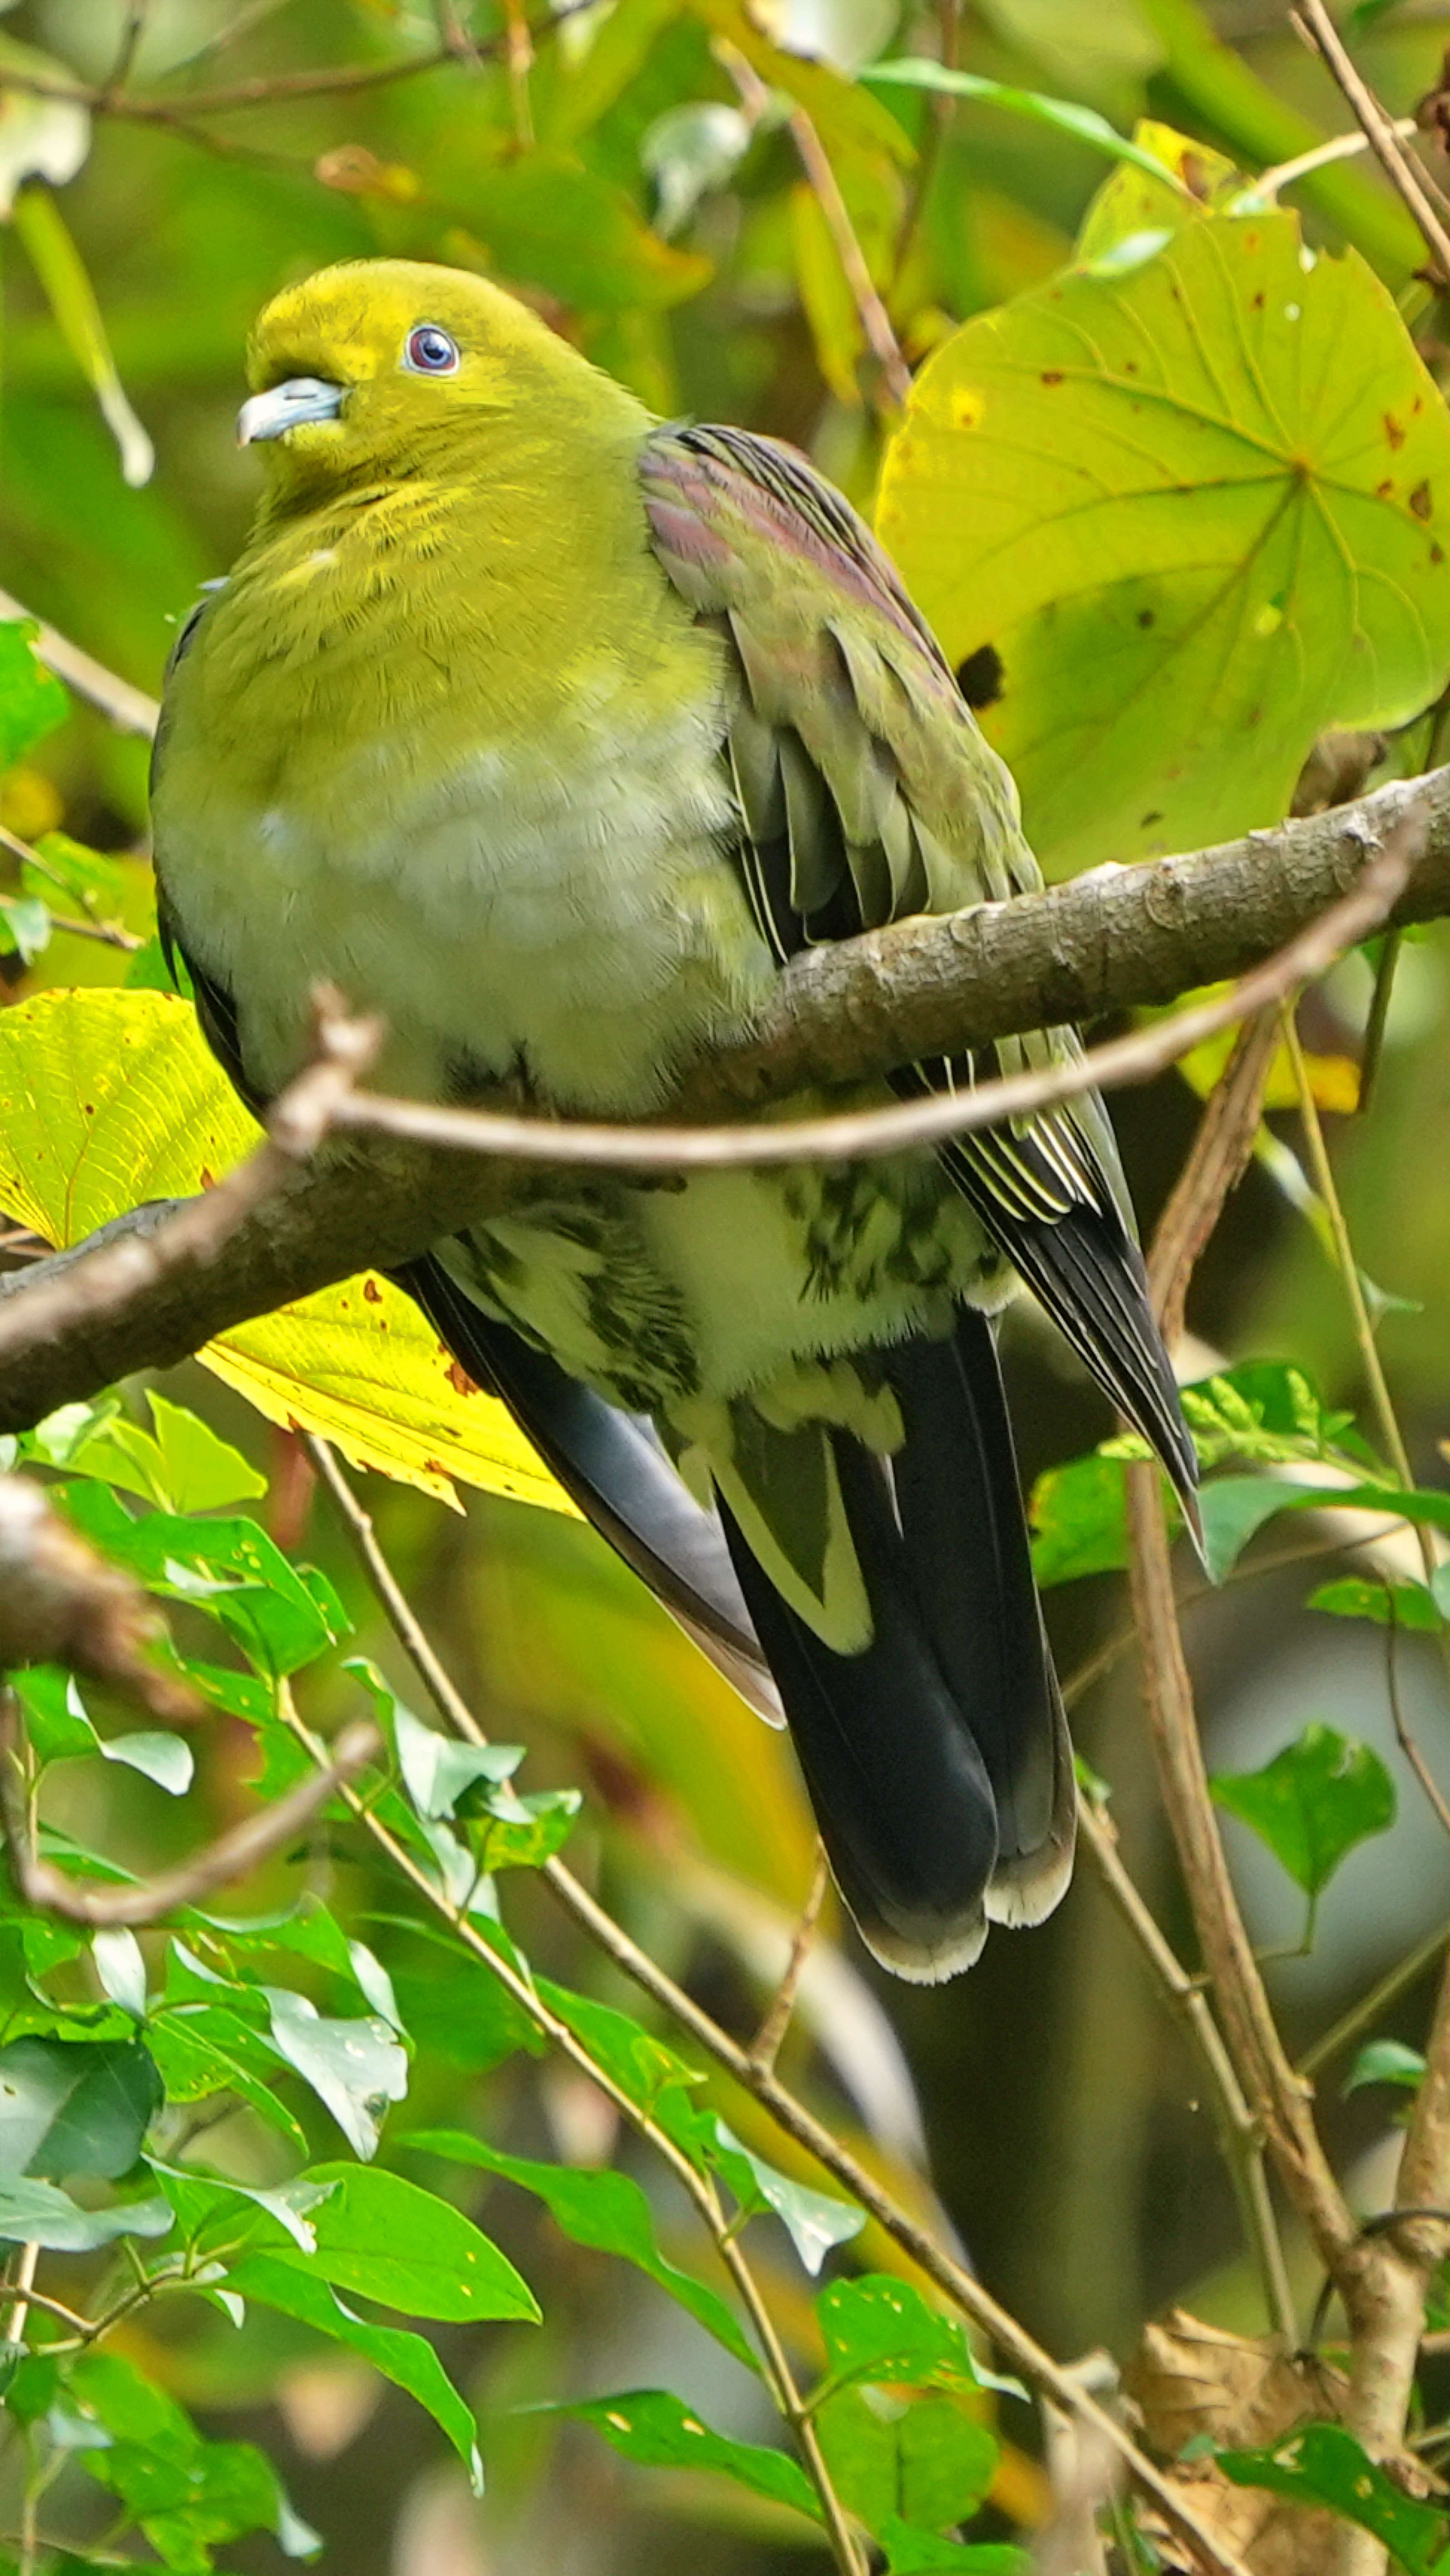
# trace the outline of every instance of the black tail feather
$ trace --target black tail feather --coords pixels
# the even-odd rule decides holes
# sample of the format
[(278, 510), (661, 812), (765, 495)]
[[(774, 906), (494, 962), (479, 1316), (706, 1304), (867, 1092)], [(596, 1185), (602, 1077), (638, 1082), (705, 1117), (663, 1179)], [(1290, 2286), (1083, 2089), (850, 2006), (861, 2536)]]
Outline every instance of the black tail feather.
[(991, 1920), (1035, 1921), (1052, 1908), (1070, 1875), (1075, 1805), (1070, 1751), (1035, 1596), (1012, 1447), (989, 1325), (969, 1312), (951, 1343), (912, 1342), (880, 1355), (901, 1404), (907, 1438), (887, 1467), (840, 1433), (834, 1447), (850, 1528), (871, 1604), (875, 1635), (865, 1654), (836, 1655), (774, 1591), (727, 1512), (723, 1515), (741, 1585), (779, 1685), (833, 1870), (870, 1948), (900, 1975), (930, 1982), (971, 1964)]

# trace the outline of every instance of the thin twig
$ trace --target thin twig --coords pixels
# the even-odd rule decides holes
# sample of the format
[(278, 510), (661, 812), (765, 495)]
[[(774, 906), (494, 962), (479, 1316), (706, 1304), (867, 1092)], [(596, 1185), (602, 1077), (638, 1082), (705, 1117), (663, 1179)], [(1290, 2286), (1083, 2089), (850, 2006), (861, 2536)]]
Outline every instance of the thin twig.
[[(48, 624), (32, 617), (32, 612), (6, 591), (0, 590), (0, 620), (24, 620), (34, 622), (38, 628), (34, 648), (39, 659), (70, 689), (103, 712), (119, 730), (149, 739), (154, 736), (159, 713), (157, 702), (115, 674)], [(8, 85), (13, 77), (7, 67), (5, 78)]]
[(1244, 1026), (1224, 1074), (1214, 1087), (1198, 1127), (1190, 1154), (1155, 1232), (1149, 1271), (1150, 1291), (1165, 1343), (1173, 1350), (1183, 1333), (1186, 1297), (1192, 1274), (1218, 1223), (1225, 1201), (1251, 1161), (1265, 1087), (1277, 1044), (1277, 1016), (1268, 1009)]
[(1298, 9), (1291, 11), (1291, 21), (1323, 62), (1340, 89), (1393, 187), (1407, 206), (1438, 265), (1442, 282), (1450, 282), (1450, 240), (1434, 202), (1425, 175), (1402, 148), (1390, 117), (1354, 65), (1322, 0), (1301, 0)]
[(1450, 1837), (1450, 1808), (1406, 1719), (1399, 1682), (1398, 1652), (1399, 1624), (1393, 1587), (1386, 1584), (1386, 1612), (1385, 1645), (1387, 1695), (1396, 1739), (1443, 1831)]
[(26, 2242), (21, 2246), (15, 2265), (14, 2276), (6, 2285), (0, 2299), (7, 2296), (13, 2300), (5, 2331), (5, 2340), (13, 2345), (24, 2342), (27, 2313), (40, 2251), (39, 2242)]
[[(419, 77), (454, 64), (457, 56), (446, 44), (384, 64), (331, 66), (254, 77), (228, 86), (180, 94), (176, 100), (125, 92), (109, 96), (104, 86), (66, 80), (5, 63), (4, 88), (33, 96), (56, 99), (99, 114), (184, 130), (197, 118), (312, 99), (351, 95)], [(550, 36), (562, 22), (598, 4), (596, 0), (560, 0), (560, 5), (528, 30), (531, 44)], [(481, 39), (476, 50), (480, 60), (493, 60), (508, 48), (506, 36)]]
[(1373, 2025), (1450, 1945), (1450, 1921), (1442, 1923), (1392, 1968), (1353, 2006), (1338, 2019), (1298, 2058), (1296, 2072), (1303, 2078), (1314, 2077), (1367, 2029)]
[[(784, 2085), (772, 2070), (761, 2066), (634, 1942), (556, 1856), (540, 1872), (571, 1918), (599, 1949), (756, 2099), (780, 2128), (831, 2174), (978, 2329), (991, 2338), (1008, 2362), (1067, 2412), (1080, 2414), (1110, 2441), (1130, 2477), (1154, 2502), (1209, 2576), (1249, 2576), (1239, 2559), (1208, 2528), (1113, 2419), (1029, 2335)], [(390, 1622), (446, 1721), (472, 1742), (488, 1740), (420, 1628), (376, 1540), (371, 1523), (326, 1445), (308, 1443), (355, 1539)]]
[(1184, 2023), (1200, 2055), (1214, 2097), (1221, 2148), (1238, 2196), (1246, 2237), (1257, 2263), (1269, 2318), (1286, 2351), (1295, 2350), (1298, 2338), (1295, 2302), (1265, 2172), (1262, 2125), (1249, 2106), (1202, 1985), (1183, 1966), (1123, 1864), (1111, 1816), (1084, 1797), (1079, 1810), (1079, 1831), (1105, 1890), (1142, 1953), (1165, 1998)]
[[(1337, 1263), (1384, 1448), (1397, 1478), (1406, 1489), (1414, 1489), (1415, 1478), (1383, 1367), (1363, 1285), (1292, 1008), (1284, 1006), (1282, 1024), (1295, 1080), (1311, 1171), (1328, 1219)], [(1417, 1520), (1412, 1526), (1426, 1587), (1432, 1591), (1439, 1567), (1432, 1532), (1426, 1524)], [(1416, 1749), (1406, 1744), (1407, 1755), (1437, 1816), (1444, 1817), (1441, 1800)], [(1442, 1666), (1450, 1681), (1450, 1628), (1442, 1621), (1436, 1630)]]
[[(1370, 147), (1368, 134), (1362, 130), (1338, 135), (1262, 172), (1244, 191), (1244, 198), (1272, 203), (1285, 188), (1322, 168), (1361, 154)], [(1393, 121), (1391, 130), (1398, 141), (1411, 140), (1419, 130), (1413, 116)]]
[(119, 1887), (98, 1887), (72, 1878), (36, 1856), (16, 1756), (13, 1694), (0, 1694), (0, 1817), (12, 1881), (22, 1901), (66, 1920), (95, 1927), (146, 1926), (244, 1877), (288, 1843), (343, 1785), (375, 1757), (381, 1746), (376, 1730), (362, 1721), (345, 1729), (333, 1747), (327, 1768), (244, 1820), (184, 1862), (153, 1880)]
[(128, 0), (125, 21), (113, 64), (102, 85), (98, 109), (108, 109), (129, 78), (144, 29), (148, 11), (148, 0)]
[(1371, 1002), (1362, 1041), (1355, 1111), (1357, 1117), (1368, 1113), (1377, 1084), (1395, 978), (1403, 945), (1403, 933), (1392, 929), (1384, 935), (1376, 970)]
[[(1329, 1220), (1344, 1288), (1351, 1312), (1357, 1344), (1385, 1452), (1401, 1485), (1412, 1490), (1415, 1480), (1381, 1362), (1361, 1280), (1292, 1009), (1284, 1007), (1281, 1026), (1295, 1080), (1311, 1170)], [(1428, 1577), (1433, 1574), (1435, 1560), (1431, 1552)]]
[(1328, 2270), (1338, 2274), (1357, 2231), (1312, 2123), (1306, 2088), (1288, 2063), (1234, 1891), (1212, 1805), (1177, 1618), (1165, 1517), (1157, 1465), (1133, 1465), (1127, 1474), (1132, 1606), (1141, 1641), (1144, 1696), (1161, 1788), (1225, 2038), (1282, 2180)]
[[(903, 408), (909, 395), (911, 380), (886, 307), (876, 287), (833, 168), (807, 109), (796, 103), (787, 118), (788, 128), (809, 184), (830, 233), (868, 345), (879, 367), (895, 408)], [(748, 124), (758, 126), (771, 102), (771, 93), (751, 63), (728, 37), (717, 36), (711, 50), (736, 86)]]
[(829, 1880), (829, 1868), (824, 1848), (818, 1843), (812, 1881), (797, 1925), (787, 1963), (778, 1988), (762, 2020), (750, 2050), (751, 2062), (769, 2072), (774, 2066), (794, 2008), (799, 1981), (812, 1945)]
[(842, 1161), (880, 1157), (1015, 1121), (1097, 1090), (1146, 1083), (1209, 1037), (1280, 1002), (1285, 993), (1318, 976), (1385, 916), (1403, 889), (1425, 828), (1419, 811), (1410, 809), (1353, 890), (1270, 959), (1213, 1000), (1189, 1006), (1131, 1033), (1044, 1069), (1028, 1069), (956, 1092), (865, 1110), (752, 1125), (680, 1127), (559, 1120), (439, 1106), (355, 1090), (338, 1097), (332, 1126), (552, 1166), (654, 1170), (762, 1168), (806, 1160)]

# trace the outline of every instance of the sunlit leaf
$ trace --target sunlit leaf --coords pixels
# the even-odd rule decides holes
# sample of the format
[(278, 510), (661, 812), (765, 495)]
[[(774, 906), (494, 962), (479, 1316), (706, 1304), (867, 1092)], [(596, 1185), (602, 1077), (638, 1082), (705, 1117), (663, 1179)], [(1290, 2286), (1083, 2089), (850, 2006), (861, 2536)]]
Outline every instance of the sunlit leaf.
[(311, 2258), (279, 2250), (276, 2260), (300, 2264), (330, 2285), (416, 2316), (453, 2321), (496, 2319), (537, 2322), (541, 2312), (527, 2284), (494, 2244), (458, 2209), (395, 2173), (339, 2162), (311, 2167), (303, 2179), (311, 2186), (330, 2186), (313, 2214), (318, 2244)]
[(44, 901), (28, 896), (17, 897), (0, 893), (0, 947), (18, 955), (23, 965), (28, 965), (46, 949), (51, 937), (52, 926), (49, 911)]
[(1396, 1800), (1393, 1782), (1380, 1756), (1370, 1747), (1347, 1740), (1331, 1728), (1316, 1722), (1255, 1773), (1213, 1775), (1210, 1784), (1216, 1804), (1252, 1827), (1311, 1901), (1317, 1898), (1349, 1852), (1361, 1841), (1387, 1830), (1395, 1820)]
[(933, 2309), (913, 2286), (895, 2277), (880, 2274), (833, 2281), (816, 2297), (816, 2312), (828, 2358), (827, 2373), (812, 2402), (816, 2404), (857, 2382), (973, 2389), (979, 2382), (961, 2324)]
[(559, 2165), (504, 2154), (462, 2130), (436, 2130), (413, 2133), (399, 2143), (497, 2174), (538, 2195), (558, 2225), (574, 2242), (627, 2260), (649, 2276), (749, 2368), (758, 2370), (758, 2359), (729, 2308), (717, 2293), (670, 2263), (656, 2245), (652, 2212), (642, 2188), (628, 2175), (608, 2169)]
[(388, 2103), (404, 2099), (407, 2089), (408, 2057), (390, 2027), (376, 2017), (340, 2019), (323, 2017), (304, 1995), (268, 1987), (271, 2038), (280, 2055), (301, 2075), (332, 2115), (358, 2156), (368, 2160), (375, 2154)]
[(0, 222), (11, 217), (17, 192), (24, 181), (39, 178), (58, 186), (68, 183), (82, 167), (90, 146), (91, 120), (84, 103), (28, 92), (6, 84), (5, 69), (65, 87), (73, 80), (68, 66), (56, 57), (7, 37), (0, 38)]
[(173, 2224), (173, 2213), (165, 2200), (155, 2196), (105, 2208), (83, 2208), (49, 2182), (22, 2177), (0, 2178), (0, 2242), (31, 2242), (57, 2252), (91, 2252), (124, 2236), (151, 2238), (165, 2235)]
[(1353, 2435), (1340, 2425), (1310, 2424), (1267, 2449), (1219, 2451), (1215, 2456), (1219, 2467), (1237, 2485), (1264, 2488), (1301, 2505), (1323, 2505), (1372, 2534), (1385, 2545), (1408, 2576), (1429, 2576), (1442, 2561), (1447, 2535), (1445, 2512), (1406, 2494), (1366, 2452)]
[(229, 2282), (244, 2297), (289, 2316), (359, 2354), (392, 2383), (405, 2390), (434, 2417), (465, 2464), (475, 2492), (482, 2491), (482, 2473), (473, 2414), (449, 2380), (432, 2346), (419, 2334), (366, 2322), (353, 2314), (326, 2281), (263, 2252), (247, 2254), (229, 2270)]
[[(70, 1244), (142, 1201), (196, 1193), (250, 1152), (258, 1133), (200, 1039), (189, 1004), (152, 990), (46, 993), (0, 1014), (0, 1207), (56, 1245)], [(369, 1274), (238, 1328), (199, 1355), (273, 1422), (298, 1424), (334, 1440), (351, 1460), (446, 1496), (453, 1477), (566, 1511), (572, 1509), (498, 1401), (471, 1389), (408, 1298)]]
[[(982, 721), (1018, 776), (1028, 833), (1052, 873), (1214, 841), (1283, 816), (1303, 757), (1326, 727), (1401, 722), (1435, 696), (1450, 665), (1450, 588), (1438, 518), (1450, 502), (1450, 422), (1386, 292), (1359, 257), (1307, 253), (1292, 214), (1193, 222), (1111, 277), (1078, 268), (963, 327), (924, 367), (884, 467), (879, 531), (955, 663), (991, 644), (1003, 668), (1002, 690)], [(1348, 400), (1338, 354), (1351, 344), (1360, 362)]]
[(91, 1953), (97, 1976), (105, 1993), (139, 2022), (146, 2019), (148, 1994), (145, 1958), (135, 1934), (124, 1926), (97, 1929), (92, 1938)]
[(1345, 2095), (1371, 2085), (1385, 2083), (1417, 2091), (1426, 2071), (1426, 2060), (1421, 2052), (1392, 2039), (1381, 2039), (1369, 2043), (1359, 2050), (1342, 2088)]
[(819, 2408), (815, 2419), (833, 2482), (844, 2503), (876, 2533), (893, 2513), (928, 2532), (942, 2532), (970, 2518), (981, 2505), (996, 2469), (1000, 2448), (989, 2427), (968, 2417), (948, 2395), (859, 2386), (843, 2390)]
[(634, 2391), (557, 2408), (558, 2412), (592, 2424), (624, 2456), (643, 2465), (718, 2471), (753, 2493), (791, 2507), (815, 2521), (821, 2520), (820, 2506), (801, 2468), (783, 2452), (729, 2439), (712, 2431), (695, 2412), (667, 2390)]
[(742, 2209), (773, 2212), (784, 2224), (803, 2266), (813, 2276), (818, 2275), (827, 2253), (859, 2234), (867, 2219), (864, 2210), (799, 2183), (745, 2148), (721, 2119), (715, 2119), (711, 2160), (728, 2182)]

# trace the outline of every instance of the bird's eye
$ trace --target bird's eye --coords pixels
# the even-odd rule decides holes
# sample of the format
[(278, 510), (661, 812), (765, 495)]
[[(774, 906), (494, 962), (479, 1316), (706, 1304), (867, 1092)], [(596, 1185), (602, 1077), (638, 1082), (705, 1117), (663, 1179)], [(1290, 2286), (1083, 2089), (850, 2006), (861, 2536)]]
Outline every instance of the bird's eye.
[(412, 330), (405, 345), (404, 365), (412, 371), (438, 376), (456, 372), (460, 363), (460, 351), (451, 336), (439, 326), (423, 323)]

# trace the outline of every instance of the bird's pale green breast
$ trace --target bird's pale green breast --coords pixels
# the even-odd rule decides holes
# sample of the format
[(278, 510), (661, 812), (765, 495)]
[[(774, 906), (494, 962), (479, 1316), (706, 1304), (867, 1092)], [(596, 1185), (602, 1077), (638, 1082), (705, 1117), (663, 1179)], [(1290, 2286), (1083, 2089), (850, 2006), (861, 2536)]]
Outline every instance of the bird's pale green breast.
[(326, 975), (391, 1022), (388, 1079), (428, 1092), (521, 1063), (547, 1096), (585, 1106), (639, 1107), (660, 1094), (681, 1051), (740, 1017), (769, 967), (721, 842), (730, 811), (719, 753), (729, 676), (716, 638), (696, 623), (650, 552), (636, 474), (640, 432), (614, 422), (588, 446), (490, 419), (437, 472), (351, 489), (264, 528), (203, 614), (170, 687), (155, 816), (164, 883), (202, 963), (236, 995), (250, 1070), (268, 1088), (297, 1062), (311, 982)]

